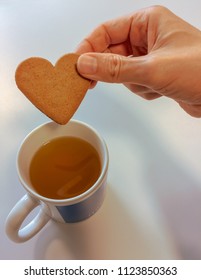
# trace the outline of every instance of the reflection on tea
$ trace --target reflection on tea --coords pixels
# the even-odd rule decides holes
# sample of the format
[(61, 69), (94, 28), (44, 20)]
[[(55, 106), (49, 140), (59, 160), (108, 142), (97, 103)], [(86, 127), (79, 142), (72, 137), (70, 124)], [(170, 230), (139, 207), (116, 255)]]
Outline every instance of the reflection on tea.
[(49, 198), (60, 199), (70, 198), (79, 195), (87, 190), (95, 183), (99, 176), (101, 171), (101, 165), (98, 153), (92, 145), (81, 139), (74, 137), (59, 137), (61, 138), (56, 138), (46, 143), (44, 143), (34, 155), (30, 165), (30, 178), (33, 188), (41, 195)]

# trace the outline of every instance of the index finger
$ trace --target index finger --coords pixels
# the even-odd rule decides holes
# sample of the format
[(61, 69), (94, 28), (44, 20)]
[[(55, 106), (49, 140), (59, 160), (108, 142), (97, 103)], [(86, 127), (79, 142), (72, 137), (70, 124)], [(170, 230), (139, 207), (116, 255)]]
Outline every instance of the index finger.
[(109, 48), (114, 45), (120, 45), (119, 49), (121, 49), (121, 44), (126, 42), (129, 36), (130, 27), (132, 22), (132, 17), (130, 14), (129, 16), (125, 16), (112, 20), (106, 22), (100, 25), (88, 36), (80, 43), (76, 50), (76, 52), (80, 54), (88, 52), (109, 52)]

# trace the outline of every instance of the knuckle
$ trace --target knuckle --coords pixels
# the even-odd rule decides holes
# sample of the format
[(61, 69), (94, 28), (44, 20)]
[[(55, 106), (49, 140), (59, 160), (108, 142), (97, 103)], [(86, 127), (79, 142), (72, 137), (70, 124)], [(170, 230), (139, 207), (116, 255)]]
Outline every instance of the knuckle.
[(108, 74), (111, 80), (111, 82), (118, 82), (120, 76), (122, 64), (122, 60), (121, 56), (113, 54), (111, 54), (108, 56), (108, 60), (107, 64), (108, 63), (107, 67), (108, 71)]
[(154, 100), (160, 97), (161, 96), (157, 93), (152, 92), (154, 91), (149, 91), (151, 92), (144, 93), (142, 97), (147, 100), (150, 101)]
[(169, 10), (165, 7), (161, 5), (154, 5), (149, 8), (150, 13), (155, 14), (155, 15), (158, 14), (162, 14), (167, 11)]

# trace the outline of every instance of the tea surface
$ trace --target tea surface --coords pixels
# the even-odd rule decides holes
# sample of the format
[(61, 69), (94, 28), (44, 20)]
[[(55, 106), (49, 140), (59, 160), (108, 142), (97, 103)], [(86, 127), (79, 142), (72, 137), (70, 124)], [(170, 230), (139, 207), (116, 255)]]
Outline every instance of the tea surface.
[(87, 190), (95, 183), (99, 176), (101, 171), (101, 165), (98, 153), (92, 145), (81, 139), (73, 137), (61, 137), (51, 140), (50, 142), (44, 143), (34, 155), (30, 165), (30, 177), (33, 188), (41, 195), (49, 198), (58, 199), (70, 198), (79, 195)]

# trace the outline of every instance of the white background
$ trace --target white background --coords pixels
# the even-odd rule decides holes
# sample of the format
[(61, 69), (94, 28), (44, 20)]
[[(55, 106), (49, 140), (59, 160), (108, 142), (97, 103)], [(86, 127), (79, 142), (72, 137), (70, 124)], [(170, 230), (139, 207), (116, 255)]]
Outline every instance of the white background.
[(14, 76), (17, 65), (23, 60), (31, 56), (41, 56), (54, 63), (65, 53), (72, 52), (79, 42), (98, 24), (111, 18), (132, 12), (137, 9), (155, 4), (164, 5), (196, 27), (201, 28), (201, 2), (197, 0), (185, 1), (180, 0), (148, 1), (127, 0), (121, 1), (109, 0), (34, 0), (0, 0), (0, 7), (0, 260), (17, 259), (143, 259), (201, 259), (201, 251), (201, 120), (192, 118), (180, 109), (174, 101), (164, 98), (149, 102), (134, 95), (121, 85), (99, 83), (96, 88), (88, 92), (74, 118), (87, 122), (99, 131), (106, 140), (110, 155), (110, 164), (107, 196), (101, 209), (91, 218), (81, 223), (61, 225), (51, 222), (33, 239), (23, 244), (16, 244), (9, 240), (5, 234), (5, 220), (10, 210), (25, 192), (18, 181), (15, 164), (16, 154), (22, 140), (32, 129), (49, 120), (39, 111), (20, 93), (15, 84)]

